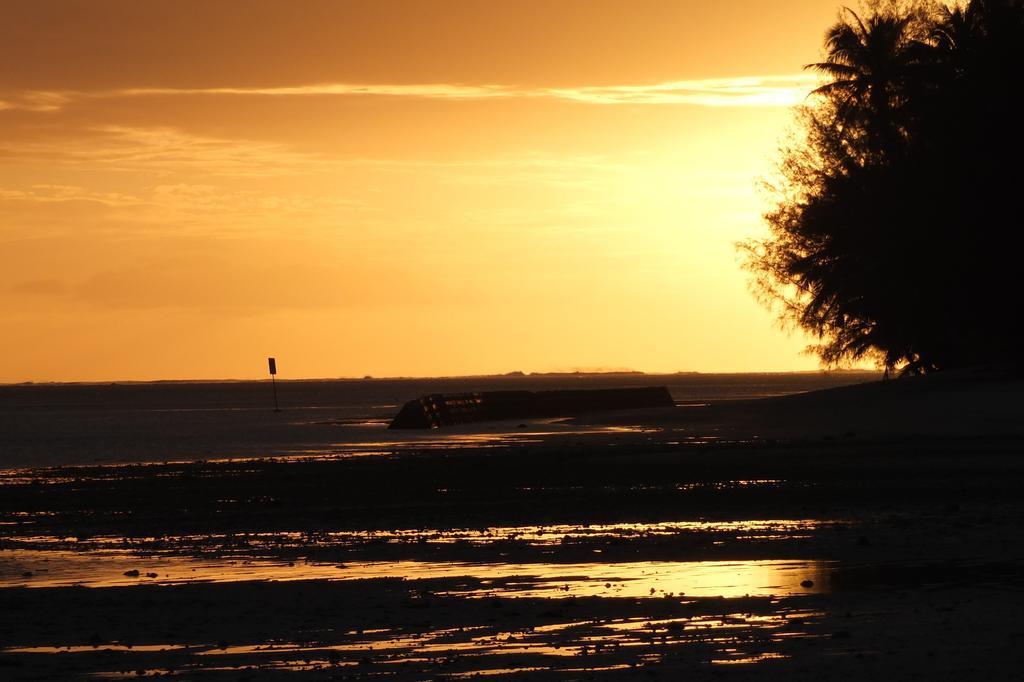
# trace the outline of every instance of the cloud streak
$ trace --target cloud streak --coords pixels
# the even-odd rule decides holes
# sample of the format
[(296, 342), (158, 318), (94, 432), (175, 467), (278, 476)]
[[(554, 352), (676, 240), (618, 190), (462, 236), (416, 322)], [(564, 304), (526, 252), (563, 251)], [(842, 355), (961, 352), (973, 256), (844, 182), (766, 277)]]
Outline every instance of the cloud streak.
[(656, 84), (536, 88), (492, 84), (474, 85), (437, 83), (431, 84), (375, 84), (329, 83), (279, 87), (129, 88), (89, 92), (69, 91), (27, 91), (11, 94), (0, 100), (0, 110), (11, 109), (40, 112), (58, 111), (74, 103), (94, 99), (126, 99), (156, 97), (294, 97), (378, 97), (457, 101), (476, 101), (502, 99), (550, 100), (597, 105), (684, 105), (714, 107), (788, 107), (799, 103), (818, 85), (817, 77), (809, 74), (669, 81)]
[(293, 151), (284, 144), (246, 140), (233, 140), (195, 135), (174, 128), (117, 126), (85, 128), (78, 137), (51, 142), (22, 143), (0, 141), (0, 161), (34, 162), (58, 167), (129, 173), (141, 172), (166, 175), (199, 173), (205, 176), (243, 178), (279, 177), (334, 169), (338, 165), (317, 155)]
[(549, 96), (567, 100), (596, 104), (644, 104), (693, 105), (713, 107), (787, 107), (795, 105), (808, 96), (817, 85), (817, 77), (808, 73), (784, 76), (729, 78), (673, 81), (650, 85), (628, 86), (603, 86), (546, 90)]

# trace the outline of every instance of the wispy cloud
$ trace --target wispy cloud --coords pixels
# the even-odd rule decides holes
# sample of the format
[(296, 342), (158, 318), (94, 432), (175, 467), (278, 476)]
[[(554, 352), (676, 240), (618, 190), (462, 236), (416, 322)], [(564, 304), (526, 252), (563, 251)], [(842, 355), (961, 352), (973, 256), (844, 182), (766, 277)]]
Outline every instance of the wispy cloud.
[(16, 93), (5, 95), (6, 99), (0, 99), (0, 111), (7, 110), (17, 110), (41, 112), (57, 111), (76, 100), (81, 98), (83, 93), (71, 91), (21, 91)]
[(115, 192), (101, 192), (89, 190), (80, 186), (55, 184), (36, 184), (26, 189), (7, 189), (0, 187), (0, 202), (13, 201), (20, 201), (38, 203), (91, 202), (111, 207), (137, 206), (146, 202), (135, 195)]
[(129, 173), (143, 172), (154, 174), (200, 173), (206, 176), (250, 178), (283, 176), (333, 168), (334, 164), (317, 155), (295, 151), (283, 144), (248, 140), (231, 140), (191, 134), (174, 128), (160, 127), (100, 126), (87, 129), (73, 139), (37, 142), (0, 142), (0, 160), (45, 163), (56, 167), (81, 168)]
[[(426, 172), (438, 177), (453, 177), (469, 183), (500, 172), (504, 182), (519, 175), (532, 181), (567, 179), (584, 174), (629, 170), (644, 162), (635, 158), (630, 163), (604, 156), (557, 156), (535, 152), (484, 159), (464, 159), (384, 158), (360, 156), (332, 156), (323, 153), (300, 151), (284, 143), (244, 139), (230, 139), (198, 134), (167, 126), (145, 127), (106, 125), (81, 128), (60, 139), (27, 142), (0, 140), (0, 164), (36, 164), (58, 169), (98, 171), (171, 178), (175, 176), (246, 179), (271, 178), (351, 171), (401, 173), (419, 175)], [(6, 195), (0, 186), (0, 199), (20, 197)], [(157, 184), (172, 185), (177, 181), (161, 180)], [(54, 196), (54, 200), (67, 200), (65, 196)]]
[(556, 98), (595, 104), (650, 104), (693, 105), (715, 107), (758, 107), (793, 106), (806, 97), (817, 85), (817, 77), (808, 73), (782, 76), (730, 78), (674, 81), (650, 85), (603, 86), (547, 90), (543, 91)]
[(187, 96), (202, 96), (206, 95), (292, 97), (315, 96), (369, 96), (408, 97), (426, 99), (470, 100), (529, 96), (529, 91), (501, 85), (419, 84), (365, 84), (326, 83), (310, 85), (260, 88), (217, 87), (213, 88), (137, 88), (114, 90), (95, 94), (101, 97)]
[(24, 91), (7, 95), (0, 102), (0, 109), (15, 109), (44, 112), (59, 110), (75, 102), (91, 99), (124, 99), (154, 97), (199, 97), (203, 96), (268, 97), (383, 97), (459, 101), (503, 99), (545, 99), (599, 105), (689, 105), (713, 107), (787, 107), (798, 103), (817, 86), (817, 77), (810, 74), (782, 75), (671, 81), (652, 84), (537, 88), (492, 84), (473, 85), (440, 83), (428, 84), (375, 84), (329, 83), (279, 87), (129, 88), (87, 92), (75, 91)]
[[(300, 226), (338, 219), (342, 216), (365, 215), (373, 210), (363, 201), (344, 197), (288, 191), (279, 192), (180, 182), (182, 183), (138, 186), (132, 193), (98, 191), (75, 185), (36, 184), (21, 188), (0, 187), (0, 221), (18, 220), (22, 227), (9, 229), (5, 237), (28, 232), (37, 236), (43, 232), (39, 220), (50, 226), (56, 218), (57, 224), (67, 227), (69, 218), (73, 219), (72, 232), (140, 234), (168, 229), (177, 232), (226, 235), (244, 231), (251, 233), (279, 228), (282, 222), (297, 221)], [(301, 231), (299, 227), (290, 227), (291, 232)]]

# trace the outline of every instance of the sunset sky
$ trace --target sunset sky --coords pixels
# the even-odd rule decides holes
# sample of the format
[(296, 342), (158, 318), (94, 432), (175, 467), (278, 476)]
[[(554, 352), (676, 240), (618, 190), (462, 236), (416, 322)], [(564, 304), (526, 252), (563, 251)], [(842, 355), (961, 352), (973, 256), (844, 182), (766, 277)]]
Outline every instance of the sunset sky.
[(282, 377), (433, 375), (618, 368), (658, 371), (772, 371), (816, 368), (816, 360), (801, 353), (808, 339), (785, 333), (751, 295), (734, 243), (763, 233), (766, 199), (757, 181), (768, 176), (793, 112), (814, 83), (800, 67), (819, 58), (821, 41), (839, 6), (827, 0), (692, 2), (685, 0), (418, 0), (72, 1), (4, 2), (0, 30), (0, 324), (0, 381), (260, 377), (268, 355), (276, 355)]

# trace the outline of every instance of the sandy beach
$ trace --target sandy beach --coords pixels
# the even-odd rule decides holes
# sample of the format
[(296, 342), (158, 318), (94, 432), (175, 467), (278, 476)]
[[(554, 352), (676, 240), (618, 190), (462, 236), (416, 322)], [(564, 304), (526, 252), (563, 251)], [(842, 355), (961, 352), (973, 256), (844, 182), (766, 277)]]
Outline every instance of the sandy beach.
[(548, 433), (525, 442), (400, 449), (376, 456), (263, 458), (9, 470), (0, 475), (0, 673), (13, 680), (153, 678), (162, 679), (458, 679), (477, 675), (513, 679), (1014, 679), (1021, 664), (1019, 606), (1024, 580), (1021, 380), (985, 372), (838, 388), (802, 395), (578, 418), (571, 432)]

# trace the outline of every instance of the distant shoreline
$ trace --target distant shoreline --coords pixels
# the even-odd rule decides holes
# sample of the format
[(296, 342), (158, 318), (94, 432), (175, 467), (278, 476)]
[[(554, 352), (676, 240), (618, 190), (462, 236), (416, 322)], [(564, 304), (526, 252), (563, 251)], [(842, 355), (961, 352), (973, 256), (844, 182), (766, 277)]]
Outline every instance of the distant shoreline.
[[(842, 375), (847, 376), (882, 376), (882, 371), (871, 369), (836, 369), (828, 370), (761, 371), (749, 372), (714, 372), (692, 371), (663, 372), (623, 371), (599, 372), (512, 372), (500, 374), (417, 376), (309, 377), (277, 377), (277, 382), (344, 382), (433, 381), (502, 380), (557, 378), (615, 378), (642, 377), (646, 379), (662, 377), (670, 378), (685, 376), (713, 377)], [(42, 381), (0, 382), (0, 387), (53, 386), (163, 385), (170, 384), (229, 384), (268, 381), (269, 377), (247, 378), (144, 379), (117, 380)]]

